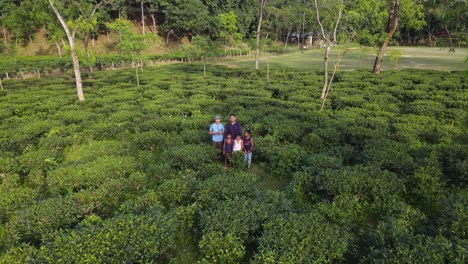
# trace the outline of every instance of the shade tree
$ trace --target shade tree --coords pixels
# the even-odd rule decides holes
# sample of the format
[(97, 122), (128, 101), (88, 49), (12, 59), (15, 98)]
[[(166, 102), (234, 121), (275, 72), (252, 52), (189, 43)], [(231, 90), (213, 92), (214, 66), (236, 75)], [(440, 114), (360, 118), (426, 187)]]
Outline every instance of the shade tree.
[(241, 41), (242, 36), (238, 31), (237, 22), (237, 18), (236, 14), (232, 11), (228, 12), (230, 13), (225, 13), (217, 15), (220, 22), (220, 30), (219, 34), (223, 41), (224, 41), (224, 45), (231, 44), (239, 43), (240, 39)]
[(186, 35), (190, 36), (205, 32), (208, 28), (209, 13), (205, 5), (199, 0), (165, 0), (160, 2), (161, 10), (164, 17), (164, 21), (160, 26), (161, 30), (166, 36), (166, 44), (168, 44), (170, 36), (173, 35), (180, 37)]
[(50, 7), (60, 23), (67, 37), (70, 53), (72, 59), (78, 97), (80, 101), (84, 101), (85, 99), (83, 92), (80, 65), (80, 60), (76, 45), (76, 38), (79, 31), (84, 29), (86, 35), (97, 23), (97, 19), (96, 16), (97, 12), (103, 4), (111, 2), (112, 0), (93, 1), (91, 0), (81, 0), (79, 3), (75, 1), (62, 1), (58, 2), (53, 0), (47, 0)]
[[(334, 75), (337, 69), (337, 66), (335, 66), (335, 70), (330, 81), (328, 75), (328, 64), (329, 54), (331, 49), (337, 42), (337, 34), (340, 22), (345, 8), (343, 0), (331, 3), (327, 1), (321, 1), (319, 6), (319, 1), (315, 0), (315, 5), (317, 21), (320, 27), (322, 37), (325, 42), (324, 67), (324, 81), (322, 90), (320, 98), (325, 102), (326, 97), (330, 88), (331, 83), (333, 80)], [(320, 18), (327, 12), (329, 20), (324, 20)], [(322, 103), (322, 110), (324, 106)]]
[(256, 42), (255, 61), (255, 69), (257, 70), (259, 69), (260, 51), (260, 42), (261, 32), (263, 17), (264, 10), (267, 3), (267, 0), (259, 0), (258, 14), (259, 14), (258, 18), (256, 34)]
[(206, 59), (210, 51), (211, 44), (209, 40), (206, 38), (202, 36), (194, 36), (192, 39), (191, 43), (185, 48), (185, 52), (192, 58), (201, 58), (201, 59), (203, 63), (203, 71), (205, 77), (206, 75)]
[[(109, 29), (119, 34), (119, 41), (117, 46), (123, 54), (130, 56), (135, 63), (136, 59), (140, 64), (141, 69), (142, 67), (142, 61), (141, 52), (149, 47), (150, 43), (144, 40), (155, 37), (151, 34), (144, 34), (146, 35), (137, 34), (131, 30), (131, 24), (128, 20), (118, 19), (110, 23), (106, 24)], [(141, 85), (140, 84), (139, 79), (139, 68), (135, 67), (137, 86)]]

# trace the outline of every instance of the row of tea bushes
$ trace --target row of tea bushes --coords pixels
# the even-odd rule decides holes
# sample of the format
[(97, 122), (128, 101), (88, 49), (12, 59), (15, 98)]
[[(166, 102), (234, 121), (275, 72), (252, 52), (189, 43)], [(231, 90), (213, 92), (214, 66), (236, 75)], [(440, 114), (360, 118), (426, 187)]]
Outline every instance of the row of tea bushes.
[[(73, 79), (64, 77), (35, 80), (8, 80), (0, 94), (0, 248), (0, 263), (107, 262), (246, 263), (310, 262), (417, 263), (466, 263), (467, 233), (466, 229), (468, 165), (468, 122), (465, 74), (428, 71), (383, 72), (379, 77), (366, 72), (339, 72), (325, 110), (320, 110), (321, 73), (282, 69), (271, 70), (269, 83), (264, 73), (245, 68), (231, 69), (207, 64), (207, 75), (203, 77), (203, 64), (184, 64), (145, 69), (140, 76), (141, 86), (137, 87), (133, 70), (119, 70), (90, 74), (84, 81), (86, 101), (77, 102)], [(245, 129), (251, 129), (256, 145), (251, 169), (247, 170), (239, 159), (233, 169), (225, 169), (219, 152), (211, 147), (207, 131), (215, 114), (220, 114), (225, 123), (230, 113), (235, 113)]]
[[(7, 57), (0, 60), (0, 79), (19, 78), (24, 79), (26, 75), (30, 75), (41, 78), (41, 74), (50, 76), (53, 72), (58, 72), (64, 74), (72, 70), (72, 62), (69, 57), (45, 56), (37, 56), (35, 57)], [(151, 66), (158, 65), (173, 61), (184, 62), (192, 60), (201, 60), (198, 58), (194, 58), (182, 51), (175, 51), (170, 53), (161, 55), (149, 55), (143, 56), (143, 61), (136, 61), (131, 56), (119, 55), (106, 55), (96, 56), (95, 60), (91, 66), (98, 70), (113, 70), (121, 68), (128, 68), (133, 67), (143, 62), (143, 66)], [(228, 51), (213, 51), (206, 55), (212, 57), (219, 57), (240, 56), (249, 54), (248, 50), (233, 49)], [(89, 66), (85, 66), (82, 62), (82, 69), (89, 70)]]

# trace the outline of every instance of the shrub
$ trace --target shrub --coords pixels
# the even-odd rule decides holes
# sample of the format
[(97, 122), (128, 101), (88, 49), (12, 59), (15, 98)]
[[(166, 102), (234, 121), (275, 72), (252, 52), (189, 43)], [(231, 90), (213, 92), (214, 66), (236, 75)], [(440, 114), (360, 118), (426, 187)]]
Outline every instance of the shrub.
[(36, 203), (24, 209), (16, 211), (11, 217), (11, 218), (6, 227), (10, 229), (18, 241), (21, 242), (36, 244), (46, 236), (62, 228), (68, 228), (78, 223), (82, 216), (82, 211), (70, 197), (60, 197), (56, 198), (50, 198)]
[(440, 209), (442, 199), (445, 192), (445, 187), (443, 182), (441, 181), (442, 177), (442, 173), (439, 168), (431, 166), (423, 167), (417, 169), (407, 185), (410, 189), (410, 195), (409, 199), (411, 200), (415, 207), (420, 208), (424, 212), (430, 215), (437, 213)]
[(179, 226), (177, 217), (170, 213), (166, 214), (155, 208), (141, 215), (133, 215), (131, 214), (121, 215), (105, 220), (94, 217), (96, 219), (84, 221), (78, 227), (73, 230), (65, 230), (52, 237), (48, 237), (44, 242), (44, 246), (40, 250), (40, 260), (50, 262), (71, 262), (75, 263), (92, 262), (126, 262), (131, 263), (138, 262), (142, 263), (151, 262), (160, 262), (167, 261), (175, 254), (176, 246), (177, 231)]
[(254, 198), (256, 194), (256, 185), (257, 179), (248, 174), (231, 173), (224, 175), (216, 175), (198, 183), (197, 190), (195, 194), (196, 199), (202, 208), (209, 208), (214, 206), (223, 200), (232, 199), (244, 196)]
[(414, 169), (415, 164), (413, 159), (409, 153), (408, 145), (396, 142), (391, 140), (385, 139), (376, 139), (370, 141), (365, 147), (358, 158), (363, 164), (377, 166), (382, 169), (386, 169), (399, 174), (407, 175), (411, 174)]
[(13, 186), (9, 186), (4, 183), (0, 187), (0, 209), (1, 207), (0, 216), (0, 223), (6, 223), (13, 214), (18, 210), (24, 209), (33, 204), (38, 195), (37, 190), (25, 187)]
[(194, 191), (197, 181), (193, 174), (182, 174), (182, 173), (175, 178), (166, 180), (158, 187), (159, 199), (167, 208), (174, 208), (181, 205), (187, 205), (192, 202), (192, 195)]
[(230, 233), (240, 237), (245, 240), (250, 235), (260, 231), (262, 222), (267, 219), (271, 210), (268, 206), (260, 201), (243, 197), (237, 197), (231, 200), (220, 201), (215, 207), (208, 208), (200, 213), (201, 217), (201, 225), (203, 228), (203, 233), (209, 233), (213, 231), (221, 232), (224, 234)]
[(77, 190), (71, 195), (86, 214), (94, 213), (105, 216), (110, 215), (125, 201), (135, 196), (145, 192), (148, 184), (146, 175), (140, 172), (134, 172), (127, 176), (129, 177), (115, 178), (107, 178), (98, 186), (91, 188)]
[[(292, 173), (299, 169), (302, 161), (304, 151), (299, 145), (293, 144), (271, 144), (271, 145), (259, 147), (257, 149), (267, 160), (271, 166), (270, 169), (273, 174), (277, 176), (284, 177), (288, 177), (292, 175)], [(254, 145), (258, 146), (259, 141)]]
[(242, 240), (238, 237), (229, 233), (225, 234), (218, 232), (211, 232), (203, 235), (202, 239), (200, 242), (201, 259), (200, 263), (239, 263), (245, 253), (245, 247)]
[(319, 263), (332, 263), (343, 259), (348, 246), (347, 242), (349, 235), (339, 226), (331, 224), (322, 216), (316, 213), (311, 213), (307, 214), (292, 214), (276, 218), (270, 221), (264, 225), (264, 232), (260, 240), (259, 250), (254, 261), (256, 263), (306, 263), (310, 262)]
[(154, 207), (163, 206), (160, 204), (159, 197), (160, 197), (159, 193), (153, 190), (149, 190), (147, 193), (140, 194), (135, 197), (127, 199), (126, 201), (122, 203), (117, 213), (124, 214), (142, 214), (147, 212), (150, 208)]
[(402, 180), (398, 178), (396, 174), (388, 171), (382, 170), (377, 167), (373, 167), (355, 166), (351, 167), (347, 166), (339, 169), (327, 169), (316, 175), (309, 175), (301, 173), (295, 176), (295, 184), (300, 186), (305, 194), (324, 191), (331, 195), (346, 194), (354, 195), (357, 200), (363, 198), (370, 201), (380, 200), (382, 199), (386, 200), (404, 191), (404, 186)]
[(79, 163), (83, 163), (90, 162), (108, 155), (120, 155), (124, 151), (124, 147), (122, 142), (115, 140), (104, 140), (102, 141), (90, 141), (78, 146), (74, 145), (73, 147), (67, 149), (64, 154), (66, 162)]
[(439, 263), (443, 262), (454, 263), (464, 263), (464, 251), (462, 248), (466, 242), (457, 239), (453, 242), (440, 235), (434, 237), (420, 234), (415, 234), (406, 227), (407, 223), (404, 219), (397, 219), (379, 223), (375, 233), (367, 236), (373, 240), (369, 241), (372, 246), (368, 255), (365, 255), (362, 259), (364, 263), (401, 263), (401, 261), (412, 263)]
[(84, 164), (64, 166), (50, 172), (47, 178), (48, 189), (53, 193), (64, 193), (76, 191), (89, 188), (96, 188), (108, 180), (124, 178), (128, 177), (135, 169), (135, 160), (129, 156), (101, 156), (90, 162)]
[(216, 159), (217, 155), (217, 150), (208, 144), (202, 145), (187, 144), (185, 145), (179, 145), (173, 146), (169, 149), (165, 155), (166, 157), (170, 157), (169, 161), (173, 167), (182, 170), (191, 170), (200, 171), (204, 170), (206, 164)]

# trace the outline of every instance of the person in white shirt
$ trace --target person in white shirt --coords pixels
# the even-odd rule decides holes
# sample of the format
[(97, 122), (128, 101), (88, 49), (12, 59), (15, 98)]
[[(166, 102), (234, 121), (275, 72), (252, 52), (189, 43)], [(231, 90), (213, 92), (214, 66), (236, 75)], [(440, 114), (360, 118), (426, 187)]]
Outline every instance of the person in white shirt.
[(237, 135), (235, 140), (234, 141), (233, 152), (235, 152), (243, 150), (244, 146), (243, 145), (243, 141), (241, 137), (241, 135)]

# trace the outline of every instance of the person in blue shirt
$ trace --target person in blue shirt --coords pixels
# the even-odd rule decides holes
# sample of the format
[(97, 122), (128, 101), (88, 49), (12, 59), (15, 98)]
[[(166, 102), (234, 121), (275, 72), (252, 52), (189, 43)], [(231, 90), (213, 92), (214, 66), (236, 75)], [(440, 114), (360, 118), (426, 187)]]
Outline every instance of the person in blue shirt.
[(221, 120), (219, 115), (216, 115), (214, 119), (216, 121), (210, 126), (209, 133), (211, 136), (212, 134), (212, 145), (217, 148), (221, 150), (223, 146), (224, 132), (225, 129), (224, 126), (221, 122)]

